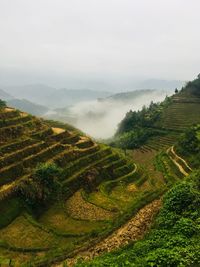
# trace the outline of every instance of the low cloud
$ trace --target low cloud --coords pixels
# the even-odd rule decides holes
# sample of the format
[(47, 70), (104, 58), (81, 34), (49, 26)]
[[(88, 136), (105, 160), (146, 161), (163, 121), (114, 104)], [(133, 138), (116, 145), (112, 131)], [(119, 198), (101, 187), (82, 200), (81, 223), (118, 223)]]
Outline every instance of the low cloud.
[(158, 102), (162, 101), (166, 97), (166, 92), (154, 91), (154, 92), (140, 96), (134, 99), (129, 99), (125, 101), (108, 98), (104, 100), (99, 100), (82, 102), (73, 106), (69, 110), (72, 117), (76, 118), (74, 125), (81, 130), (91, 136), (97, 139), (105, 138), (109, 138), (113, 136), (116, 130), (119, 123), (124, 117), (127, 112), (131, 109), (134, 111), (140, 110), (144, 105), (147, 106), (149, 105), (151, 101)]

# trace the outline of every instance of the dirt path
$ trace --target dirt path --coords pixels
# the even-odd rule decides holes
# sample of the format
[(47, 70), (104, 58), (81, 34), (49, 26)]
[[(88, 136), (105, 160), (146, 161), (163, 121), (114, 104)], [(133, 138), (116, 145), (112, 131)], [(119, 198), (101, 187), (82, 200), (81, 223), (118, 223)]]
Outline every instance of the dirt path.
[(192, 169), (184, 159), (177, 155), (175, 151), (174, 150), (174, 146), (172, 146), (171, 151), (173, 153), (175, 157), (181, 160), (190, 171), (192, 171)]
[[(154, 200), (153, 202), (147, 205), (139, 211), (135, 216), (124, 225), (120, 228), (111, 234), (111, 235), (89, 249), (81, 252), (76, 256), (72, 258), (66, 260), (67, 266), (72, 266), (76, 263), (78, 259), (89, 260), (106, 252), (112, 251), (120, 247), (126, 246), (129, 242), (141, 239), (150, 227), (151, 224), (155, 215), (159, 210), (161, 206), (161, 200)], [(63, 266), (63, 263), (59, 264), (53, 266), (55, 267), (59, 267)]]
[[(179, 170), (184, 176), (188, 176), (189, 174), (190, 173), (186, 172), (182, 165), (177, 162), (176, 159), (179, 158), (173, 150), (172, 152), (172, 148), (174, 147), (171, 147), (167, 149), (167, 153), (172, 162), (176, 165)], [(170, 150), (173, 154), (174, 155), (174, 159), (172, 156), (169, 155)]]

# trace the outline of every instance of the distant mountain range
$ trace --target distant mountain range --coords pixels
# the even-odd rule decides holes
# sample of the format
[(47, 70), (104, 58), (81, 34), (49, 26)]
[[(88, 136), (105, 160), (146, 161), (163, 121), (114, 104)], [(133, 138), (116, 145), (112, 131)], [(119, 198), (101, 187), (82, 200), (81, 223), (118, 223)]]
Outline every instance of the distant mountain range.
[(0, 89), (0, 99), (5, 100), (8, 106), (11, 106), (17, 109), (19, 109), (25, 112), (32, 114), (32, 115), (41, 116), (48, 112), (49, 109), (47, 107), (37, 104), (25, 99), (20, 99), (16, 98), (4, 91), (5, 90)]
[[(68, 114), (68, 108), (72, 107), (80, 103), (96, 100), (103, 101), (118, 101), (126, 103), (130, 103), (139, 97), (148, 97), (153, 100), (154, 98), (157, 99), (158, 95), (163, 95), (163, 91), (167, 94), (171, 94), (177, 86), (179, 89), (184, 82), (178, 81), (152, 80), (148, 80), (137, 84), (139, 90), (135, 90), (113, 94), (115, 93), (108, 91), (93, 90), (87, 89), (68, 89), (64, 88), (58, 89), (46, 85), (40, 84), (34, 84), (30, 85), (18, 86), (6, 87), (0, 90), (0, 98), (6, 100), (8, 104), (14, 107), (37, 116), (42, 116), (47, 114), (52, 117), (53, 113), (56, 118), (59, 113), (59, 117)], [(152, 88), (153, 86), (161, 88), (161, 90), (149, 89), (143, 90), (139, 88)], [(52, 113), (53, 109), (61, 109), (59, 112), (57, 110)], [(155, 93), (155, 97), (153, 96)], [(64, 109), (64, 113), (62, 109)]]
[(19, 86), (15, 87), (8, 87), (7, 86), (6, 91), (11, 94), (17, 98), (22, 98), (36, 103), (42, 105), (46, 106), (52, 109), (53, 108), (61, 108), (73, 105), (79, 102), (91, 100), (94, 100), (98, 98), (103, 98), (108, 96), (112, 94), (112, 92), (92, 90), (88, 89), (74, 90), (62, 88), (63, 89), (58, 89), (44, 85), (38, 84), (34, 84), (36, 85)]
[(151, 89), (148, 89), (144, 90), (137, 90), (125, 92), (114, 94), (106, 98), (100, 100), (103, 101), (118, 101), (126, 103), (130, 103), (134, 101), (139, 97), (143, 97), (148, 98), (148, 97), (153, 100), (155, 95), (158, 97), (161, 96), (163, 96), (163, 94), (167, 95), (171, 93), (167, 90), (159, 90)]
[(5, 90), (0, 89), (0, 99), (6, 100), (14, 98), (11, 96), (11, 95), (4, 91)]

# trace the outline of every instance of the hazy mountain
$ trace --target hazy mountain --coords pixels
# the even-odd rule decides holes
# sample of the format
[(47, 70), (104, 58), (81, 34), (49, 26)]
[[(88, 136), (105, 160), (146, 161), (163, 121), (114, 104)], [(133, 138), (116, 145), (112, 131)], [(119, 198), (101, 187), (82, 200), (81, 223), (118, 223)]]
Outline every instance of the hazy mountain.
[(135, 101), (136, 98), (144, 96), (146, 99), (148, 96), (149, 95), (151, 99), (153, 95), (155, 95), (157, 96), (165, 94), (166, 95), (170, 93), (166, 90), (163, 90), (148, 89), (144, 90), (137, 90), (125, 92), (114, 94), (106, 98), (100, 100), (103, 101), (109, 101), (107, 100), (118, 101), (128, 103)]
[(13, 98), (11, 95), (4, 91), (5, 90), (0, 89), (0, 99), (6, 100), (9, 99)]
[(185, 81), (175, 80), (169, 80), (153, 79), (149, 79), (147, 80), (143, 80), (145, 81), (138, 82), (137, 87), (139, 89), (149, 88), (150, 89), (160, 89), (172, 91), (176, 88), (180, 89), (185, 83)]
[(9, 87), (5, 87), (5, 89), (8, 93), (12, 94), (15, 98), (22, 99), (26, 99), (30, 101), (32, 101), (36, 103), (43, 104), (44, 100), (45, 101), (49, 94), (52, 94), (56, 89), (52, 87), (41, 84), (32, 84), (34, 85), (15, 86)]
[(86, 89), (76, 90), (65, 89), (63, 88), (64, 89), (59, 89), (48, 95), (45, 102), (44, 103), (49, 106), (52, 107), (62, 107), (71, 106), (75, 104), (80, 102), (94, 100), (98, 98), (103, 98), (107, 97), (112, 94), (111, 92), (103, 91), (99, 91)]
[(48, 108), (44, 106), (37, 104), (36, 104), (25, 99), (11, 99), (6, 101), (8, 105), (21, 110), (28, 113), (33, 114), (31, 115), (41, 116), (48, 112)]
[(72, 124), (76, 127), (84, 131), (88, 134), (96, 138), (107, 138), (112, 136), (116, 130), (119, 122), (123, 119), (125, 115), (130, 109), (135, 110), (139, 110), (145, 105), (149, 105), (151, 101), (158, 102), (164, 99), (168, 92), (163, 90), (137, 90), (135, 91), (125, 92), (112, 95), (108, 97), (95, 99), (96, 100), (83, 101), (76, 103), (70, 107), (59, 109), (55, 109), (54, 112), (49, 112), (45, 116), (52, 119), (59, 120), (63, 122), (67, 122)]
[(73, 105), (79, 102), (97, 99), (98, 98), (103, 98), (108, 96), (112, 94), (111, 92), (102, 91), (85, 89), (76, 90), (61, 88), (63, 89), (55, 89), (55, 88), (44, 85), (38, 84), (33, 84), (35, 85), (30, 85), (11, 87), (6, 87), (6, 91), (10, 93), (17, 98), (22, 99), (20, 98), (26, 99), (30, 101), (32, 101), (38, 104), (47, 106), (50, 108), (59, 108)]

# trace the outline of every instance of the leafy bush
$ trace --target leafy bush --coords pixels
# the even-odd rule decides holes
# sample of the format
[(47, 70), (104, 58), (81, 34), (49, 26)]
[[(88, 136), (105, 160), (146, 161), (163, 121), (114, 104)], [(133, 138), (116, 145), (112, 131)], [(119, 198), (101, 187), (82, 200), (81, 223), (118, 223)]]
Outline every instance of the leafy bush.
[(6, 106), (6, 102), (0, 99), (0, 109), (7, 107)]
[(183, 90), (185, 92), (189, 92), (191, 94), (198, 96), (200, 96), (200, 75), (198, 75), (198, 77), (192, 81), (188, 82)]
[(19, 194), (25, 202), (26, 204), (32, 208), (36, 208), (42, 204), (46, 204), (53, 196), (57, 195), (61, 188), (61, 186), (59, 182), (58, 183), (58, 178), (61, 173), (61, 169), (57, 167), (58, 166), (53, 163), (42, 163), (44, 164), (39, 164), (30, 178), (25, 180), (20, 184), (19, 189)]
[(174, 212), (178, 214), (179, 214), (188, 209), (193, 203), (196, 197), (193, 186), (189, 183), (188, 182), (184, 182), (179, 184), (170, 190), (166, 195), (164, 199), (164, 206), (163, 204), (164, 210), (165, 210)]
[(34, 174), (33, 175), (33, 179), (39, 183), (50, 188), (51, 186), (52, 188), (55, 184), (55, 181), (57, 177), (58, 177), (61, 172), (60, 168), (58, 168), (56, 164), (52, 163), (41, 163), (43, 164), (39, 164), (35, 170)]

